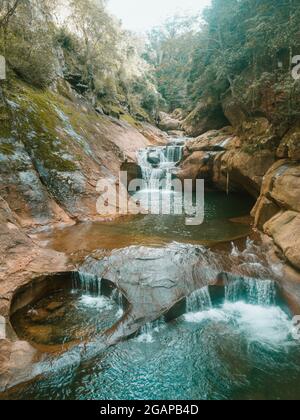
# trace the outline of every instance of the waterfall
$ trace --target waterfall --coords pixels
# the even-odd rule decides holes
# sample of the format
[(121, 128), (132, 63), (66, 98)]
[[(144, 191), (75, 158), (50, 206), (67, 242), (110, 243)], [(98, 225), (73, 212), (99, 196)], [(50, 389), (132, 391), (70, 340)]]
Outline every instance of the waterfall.
[(161, 328), (165, 327), (165, 321), (163, 317), (153, 322), (146, 323), (140, 330), (140, 334), (137, 339), (139, 342), (148, 343), (152, 343), (154, 340), (153, 334), (159, 332)]
[(178, 162), (182, 159), (183, 153), (183, 146), (173, 145), (169, 145), (163, 148), (162, 147), (140, 150), (138, 154), (138, 163), (141, 168), (143, 180), (147, 183), (147, 190), (158, 190), (160, 186), (160, 181), (166, 180), (164, 189), (167, 191), (171, 191), (172, 175), (172, 171)]
[(170, 162), (177, 163), (180, 161), (181, 161), (183, 154), (183, 146), (173, 145), (169, 146), (167, 146), (165, 150), (165, 155), (167, 162)]
[(236, 302), (242, 300), (246, 300), (248, 303), (265, 306), (275, 305), (277, 297), (276, 283), (271, 280), (262, 280), (240, 277), (242, 278), (235, 279), (229, 282), (225, 287), (225, 297), (226, 301), (232, 302)]
[(119, 309), (118, 310), (117, 314), (117, 318), (121, 318), (122, 317), (124, 313), (123, 296), (123, 295), (120, 290), (116, 288), (113, 292), (112, 294), (112, 298), (117, 304)]
[(86, 294), (94, 296), (101, 296), (101, 279), (99, 278), (95, 275), (90, 274), (81, 272), (75, 274), (73, 281), (73, 289), (80, 290), (84, 291)]
[(194, 313), (211, 309), (213, 307), (210, 295), (208, 286), (206, 286), (194, 292), (187, 298), (186, 309), (187, 313)]

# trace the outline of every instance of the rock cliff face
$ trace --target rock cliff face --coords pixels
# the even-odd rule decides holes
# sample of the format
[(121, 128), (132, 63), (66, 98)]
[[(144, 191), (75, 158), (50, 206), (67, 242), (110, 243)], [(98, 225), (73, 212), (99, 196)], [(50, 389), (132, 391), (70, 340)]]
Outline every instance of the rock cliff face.
[(214, 130), (206, 133), (195, 139), (188, 142), (185, 152), (185, 158), (177, 175), (181, 179), (191, 179), (204, 178), (210, 184), (224, 191), (236, 191), (247, 192), (255, 198), (259, 196), (263, 178), (270, 167), (275, 161), (275, 152), (267, 150), (260, 150), (254, 154), (247, 152), (242, 143), (240, 137), (236, 136), (231, 126), (218, 131)]
[(104, 178), (116, 183), (121, 166), (125, 162), (129, 165), (135, 162), (137, 150), (152, 144), (165, 144), (167, 135), (149, 124), (136, 122), (131, 116), (124, 115), (119, 119), (101, 115), (86, 101), (72, 90), (66, 82), (58, 81), (53, 89), (44, 91), (34, 89), (18, 80), (10, 80), (0, 103), (0, 310), (0, 322), (5, 321), (5, 334), (0, 336), (0, 389), (5, 388), (15, 377), (20, 382), (27, 374), (36, 352), (28, 343), (19, 341), (9, 323), (11, 304), (15, 292), (27, 284), (38, 282), (47, 276), (72, 270), (65, 255), (42, 247), (29, 236), (33, 229), (48, 228), (55, 225), (70, 224), (80, 221), (101, 220), (103, 216), (97, 213), (96, 203), (99, 196), (96, 186), (99, 179)]
[[(164, 141), (163, 135), (148, 124), (144, 126), (131, 120), (119, 120), (98, 114), (89, 104), (71, 90), (65, 82), (59, 82), (55, 91), (39, 91), (19, 82), (14, 82), (6, 94), (6, 100), (0, 111), (1, 124), (0, 129), (0, 193), (18, 217), (21, 225), (25, 227), (39, 226), (76, 221), (93, 220), (101, 218), (96, 209), (97, 194), (96, 185), (100, 178), (109, 178), (113, 183), (117, 178), (120, 166), (124, 160), (134, 161), (136, 151), (150, 144)], [(146, 134), (146, 138), (140, 131)]]
[[(239, 125), (208, 132), (195, 139), (189, 141), (186, 146), (184, 158), (176, 175), (181, 179), (191, 179), (204, 178), (208, 184), (224, 191), (237, 191), (246, 192), (253, 196), (257, 201), (252, 213), (254, 220), (254, 227), (258, 229), (271, 239), (276, 255), (285, 262), (285, 272), (297, 286), (293, 287), (293, 294), (297, 295), (300, 303), (300, 159), (300, 132), (298, 126), (293, 127), (285, 134), (280, 137), (278, 131), (265, 118), (260, 118), (246, 121)], [(232, 115), (228, 112), (228, 116)]]

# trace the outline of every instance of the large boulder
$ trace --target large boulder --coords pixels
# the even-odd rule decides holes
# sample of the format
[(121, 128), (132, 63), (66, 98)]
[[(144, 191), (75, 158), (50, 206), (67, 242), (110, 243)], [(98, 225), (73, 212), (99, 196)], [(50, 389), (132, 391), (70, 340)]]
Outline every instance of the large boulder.
[(163, 112), (160, 112), (159, 115), (159, 126), (162, 130), (167, 131), (180, 130), (181, 128), (181, 124), (179, 120), (174, 118), (168, 114)]
[(247, 192), (255, 198), (259, 198), (263, 178), (268, 170), (275, 160), (275, 154), (266, 150), (261, 151), (254, 156), (241, 150), (232, 150), (221, 154), (217, 155), (215, 161), (214, 168), (213, 183), (222, 189), (232, 189)]
[[(17, 87), (6, 92), (7, 100), (6, 106), (0, 107), (0, 172), (1, 194), (18, 216), (23, 226), (31, 227), (62, 223), (71, 223), (75, 220), (80, 221), (103, 219), (103, 215), (98, 214), (96, 204), (98, 198), (97, 183), (102, 178), (117, 179), (121, 164), (125, 159), (135, 162), (137, 150), (148, 147), (151, 141), (141, 134), (138, 129), (127, 122), (114, 119), (110, 117), (99, 115), (89, 103), (75, 95), (63, 95), (56, 92), (36, 91), (18, 81)], [(165, 141), (160, 130), (152, 129), (148, 124), (147, 132), (154, 143)]]
[(187, 142), (184, 153), (185, 158), (181, 164), (180, 169), (177, 173), (178, 178), (182, 179), (192, 179), (203, 178), (218, 188), (225, 191), (234, 191), (247, 192), (255, 198), (259, 197), (263, 179), (267, 171), (275, 163), (275, 153), (267, 149), (259, 150), (255, 154), (248, 152), (241, 147), (241, 140), (238, 136), (234, 135), (231, 128), (224, 128), (224, 129), (210, 131), (194, 139)]
[(217, 130), (229, 125), (228, 124), (228, 121), (223, 112), (221, 105), (212, 98), (206, 98), (205, 100), (201, 100), (198, 104), (196, 108), (191, 112), (183, 122), (182, 126), (188, 135), (195, 137), (200, 135), (210, 130), (216, 129)]
[(292, 210), (300, 212), (300, 168), (299, 164), (286, 160), (282, 160), (276, 162), (269, 170), (266, 175), (262, 187), (261, 194), (276, 203), (281, 209)]
[(212, 130), (207, 132), (196, 138), (191, 140), (186, 144), (186, 148), (189, 153), (198, 152), (212, 152), (225, 151), (240, 146), (240, 141), (238, 137), (234, 136), (233, 131), (231, 127), (227, 127), (221, 130)]
[(289, 211), (285, 211), (278, 214), (270, 220), (264, 225), (264, 229), (265, 233), (272, 237), (275, 243), (282, 251), (287, 260), (296, 268), (300, 271), (300, 214), (297, 212)]
[(300, 160), (300, 127), (298, 126), (293, 128), (292, 128), (284, 137), (279, 146), (277, 150), (277, 154), (278, 158), (290, 158), (291, 160), (298, 161)]
[(213, 170), (213, 165), (214, 161), (212, 155), (206, 152), (199, 151), (195, 151), (184, 160), (180, 168), (176, 173), (176, 175), (181, 181), (188, 180), (204, 179), (209, 182), (211, 181)]
[(274, 243), (278, 246), (289, 263), (295, 267), (300, 270), (300, 203), (299, 199), (300, 193), (300, 165), (289, 160), (279, 160), (270, 169), (264, 178), (260, 197), (252, 213), (255, 219), (255, 226), (263, 231), (273, 239)]

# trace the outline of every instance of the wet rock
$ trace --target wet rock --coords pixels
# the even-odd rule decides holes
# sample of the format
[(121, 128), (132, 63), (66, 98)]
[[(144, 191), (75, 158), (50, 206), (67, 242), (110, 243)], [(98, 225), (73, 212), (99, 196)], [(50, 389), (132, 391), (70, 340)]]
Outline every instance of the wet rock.
[(21, 341), (12, 342), (7, 340), (0, 340), (0, 389), (3, 390), (16, 384), (25, 381), (28, 377), (32, 369), (32, 365), (35, 356), (37, 352), (27, 342)]
[(54, 312), (58, 310), (59, 309), (60, 309), (64, 306), (64, 302), (52, 302), (48, 304), (45, 309), (50, 312)]
[(195, 151), (184, 160), (180, 167), (180, 170), (176, 172), (176, 176), (181, 180), (189, 179), (194, 181), (197, 179), (204, 179), (210, 182), (212, 178), (214, 161), (214, 157), (207, 152)]
[(89, 258), (82, 268), (82, 271), (97, 275), (113, 283), (123, 292), (130, 304), (130, 308), (124, 316), (121, 322), (108, 332), (108, 340), (111, 344), (136, 332), (146, 323), (156, 320), (193, 291), (209, 283), (214, 283), (218, 273), (216, 267), (209, 262), (209, 251), (201, 247), (175, 244), (164, 248), (131, 247), (113, 252), (111, 256), (99, 261)]
[(240, 141), (238, 137), (234, 136), (233, 131), (231, 127), (227, 127), (221, 130), (215, 130), (209, 131), (195, 139), (191, 140), (187, 143), (186, 147), (189, 153), (197, 152), (201, 151), (206, 152), (217, 152), (229, 150), (240, 146)]
[(270, 200), (266, 197), (265, 196), (261, 196), (258, 200), (254, 208), (251, 213), (254, 218), (254, 226), (263, 231), (263, 227), (267, 221), (268, 221), (273, 217), (280, 212), (280, 208), (275, 202)]
[(142, 170), (140, 166), (135, 163), (131, 162), (124, 162), (121, 166), (121, 171), (126, 172), (127, 174), (127, 186), (126, 184), (127, 189), (131, 181), (138, 179), (142, 179)]
[(275, 243), (282, 251), (284, 255), (291, 264), (300, 271), (300, 214), (296, 212), (290, 211), (286, 211), (280, 213), (267, 222), (264, 226), (265, 233), (272, 237)]
[(48, 325), (31, 325), (26, 327), (25, 333), (28, 338), (31, 338), (32, 341), (36, 341), (40, 344), (44, 344), (47, 345), (50, 341), (51, 343), (51, 338), (53, 333), (53, 329), (52, 326)]
[(290, 158), (291, 160), (300, 161), (300, 127), (295, 127), (290, 130), (284, 137), (279, 146), (277, 150), (277, 154), (278, 158)]
[(155, 152), (149, 152), (147, 158), (147, 160), (150, 164), (155, 165), (159, 165), (160, 163), (160, 156), (157, 152), (153, 151)]
[(13, 146), (10, 154), (2, 153), (0, 148), (0, 166), (1, 192), (2, 196), (9, 204), (11, 208), (16, 214), (23, 227), (27, 227), (53, 224), (58, 223), (70, 223), (71, 221), (67, 214), (57, 204), (49, 194), (46, 188), (41, 181), (39, 175), (36, 171), (30, 158), (23, 144), (19, 142), (12, 141)]
[(34, 322), (39, 323), (45, 321), (49, 314), (47, 310), (43, 309), (37, 309), (35, 310), (31, 310), (28, 312), (28, 316), (31, 321)]

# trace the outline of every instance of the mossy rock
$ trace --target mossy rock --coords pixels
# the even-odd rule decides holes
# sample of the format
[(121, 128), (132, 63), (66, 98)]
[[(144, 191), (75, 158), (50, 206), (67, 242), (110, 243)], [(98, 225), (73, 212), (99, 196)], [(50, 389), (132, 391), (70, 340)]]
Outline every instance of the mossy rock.
[(62, 123), (56, 110), (61, 108), (57, 96), (50, 92), (35, 89), (23, 84), (18, 84), (15, 95), (12, 99), (17, 102), (19, 107), (15, 114), (15, 120), (17, 136), (24, 144), (30, 156), (48, 170), (56, 170), (62, 172), (72, 172), (78, 169), (76, 164), (71, 160), (61, 157), (65, 154), (69, 154), (65, 141), (59, 138), (57, 129)]
[(7, 155), (5, 156), (10, 156), (14, 154), (14, 148), (12, 144), (6, 143), (2, 143), (4, 144), (0, 144), (0, 154)]
[(135, 128), (141, 128), (141, 124), (137, 121), (130, 115), (128, 114), (126, 114), (121, 116), (121, 120), (124, 121), (128, 123)]

